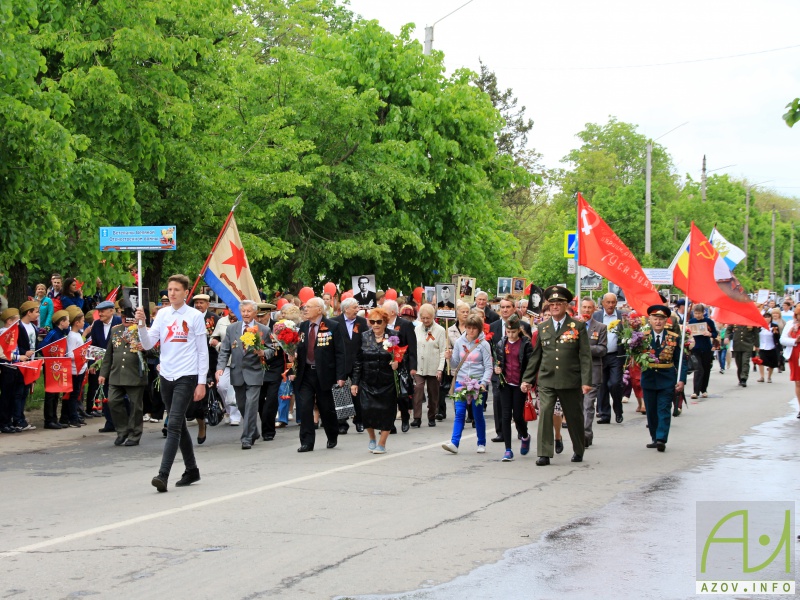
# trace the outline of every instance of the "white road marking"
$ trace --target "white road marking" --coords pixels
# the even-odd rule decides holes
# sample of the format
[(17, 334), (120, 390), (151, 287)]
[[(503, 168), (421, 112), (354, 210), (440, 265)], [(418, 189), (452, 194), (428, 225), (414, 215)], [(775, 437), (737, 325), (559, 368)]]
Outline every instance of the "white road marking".
[[(364, 466), (435, 448), (441, 448), (441, 441), (430, 445), (397, 453), (392, 453), (351, 464), (337, 467), (324, 471), (217, 497), (120, 521), (60, 536), (0, 553), (0, 559), (37, 551), (46, 548), (97, 534), (114, 530), (191, 510), (197, 509), (267, 491), (296, 484)], [(476, 437), (476, 433), (462, 437), (462, 441)]]

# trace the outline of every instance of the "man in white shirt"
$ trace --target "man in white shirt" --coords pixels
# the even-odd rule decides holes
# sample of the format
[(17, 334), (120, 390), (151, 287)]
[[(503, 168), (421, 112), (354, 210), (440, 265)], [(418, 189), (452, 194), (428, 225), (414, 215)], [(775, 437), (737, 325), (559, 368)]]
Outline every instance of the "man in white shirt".
[[(623, 367), (627, 357), (623, 348), (619, 348), (616, 334), (608, 329), (607, 334), (607, 353), (603, 358), (603, 379), (597, 397), (597, 424), (606, 424), (610, 423), (612, 408), (617, 423), (622, 423), (623, 419), (622, 396), (622, 381)], [(594, 313), (593, 319), (604, 324), (608, 327), (611, 323), (623, 319), (623, 314), (617, 308), (617, 296), (613, 293), (606, 293), (601, 300), (602, 308)]]
[(186, 469), (176, 486), (186, 486), (201, 479), (194, 455), (192, 441), (187, 428), (185, 414), (191, 400), (200, 401), (205, 397), (208, 360), (207, 334), (203, 314), (186, 304), (190, 283), (187, 276), (176, 274), (169, 277), (167, 290), (170, 306), (160, 310), (149, 330), (144, 326), (145, 314), (141, 306), (137, 309), (135, 317), (139, 324), (140, 338), (143, 347), (148, 350), (160, 342), (160, 393), (168, 411), (167, 438), (158, 475), (152, 479), (152, 484), (160, 492), (166, 492), (169, 474), (179, 446)]

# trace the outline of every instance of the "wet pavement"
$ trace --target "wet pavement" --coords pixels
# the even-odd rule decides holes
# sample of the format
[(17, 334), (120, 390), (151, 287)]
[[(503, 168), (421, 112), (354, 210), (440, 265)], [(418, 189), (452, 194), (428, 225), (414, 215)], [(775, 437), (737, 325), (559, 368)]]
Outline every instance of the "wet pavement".
[[(524, 598), (574, 600), (594, 598), (681, 599), (695, 597), (695, 557), (696, 502), (753, 500), (794, 501), (800, 496), (800, 483), (797, 477), (797, 463), (800, 456), (798, 437), (800, 422), (796, 417), (796, 401), (792, 399), (787, 415), (754, 427), (739, 443), (720, 447), (710, 457), (689, 470), (668, 474), (633, 492), (621, 494), (602, 509), (585, 515), (546, 533), (535, 543), (507, 551), (500, 562), (482, 566), (448, 583), (397, 595), (358, 596), (363, 599), (440, 600), (483, 598)], [(762, 596), (740, 594), (714, 597), (758, 598)], [(554, 506), (547, 518), (558, 520), (558, 509)]]

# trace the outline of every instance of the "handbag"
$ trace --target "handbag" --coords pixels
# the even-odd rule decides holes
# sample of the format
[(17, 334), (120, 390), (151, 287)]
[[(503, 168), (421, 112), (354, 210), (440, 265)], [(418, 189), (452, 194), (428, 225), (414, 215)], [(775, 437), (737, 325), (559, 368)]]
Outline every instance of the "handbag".
[(397, 371), (400, 391), (400, 396), (413, 396), (414, 384), (411, 376), (404, 366), (400, 366)]
[(345, 420), (355, 415), (355, 409), (352, 396), (350, 390), (352, 384), (350, 377), (345, 381), (345, 385), (341, 387), (337, 385), (332, 386), (332, 392), (337, 416), (337, 420)]
[(526, 422), (536, 421), (538, 417), (538, 412), (535, 405), (531, 392), (529, 390), (524, 406), (524, 418)]
[(224, 405), (215, 385), (208, 389), (206, 400), (208, 404), (206, 412), (206, 421), (211, 426), (215, 426), (222, 422), (226, 411)]

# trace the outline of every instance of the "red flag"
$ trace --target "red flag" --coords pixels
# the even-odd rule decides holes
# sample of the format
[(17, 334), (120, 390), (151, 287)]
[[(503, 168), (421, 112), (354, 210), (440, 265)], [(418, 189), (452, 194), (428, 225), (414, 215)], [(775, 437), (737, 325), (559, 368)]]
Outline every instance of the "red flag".
[(661, 304), (662, 300), (653, 285), (643, 272), (641, 265), (627, 247), (578, 192), (578, 212), (579, 216), (578, 231), (579, 264), (590, 268), (616, 284), (624, 291), (627, 303), (637, 311), (646, 314), (648, 307), (655, 304)]
[(91, 339), (79, 347), (74, 349), (72, 358), (75, 362), (76, 372), (80, 374), (82, 370), (87, 361), (86, 355), (88, 350), (91, 345)]
[[(711, 305), (723, 311), (721, 322), (738, 324), (763, 328), (768, 324), (739, 282), (732, 274), (720, 257), (719, 253), (692, 221), (689, 251), (687, 286), (687, 295), (694, 301)], [(727, 313), (733, 313), (726, 318), (734, 318), (733, 322), (725, 319)]]
[(45, 392), (52, 393), (66, 393), (72, 391), (71, 362), (70, 358), (63, 357), (46, 359), (45, 380)]
[(64, 357), (67, 352), (67, 338), (65, 337), (40, 348), (39, 350), (45, 358), (49, 358)]
[(6, 358), (10, 360), (14, 351), (17, 347), (18, 343), (18, 339), (19, 327), (15, 324), (0, 335), (0, 346)]
[(20, 369), (25, 385), (29, 385), (35, 382), (39, 377), (41, 373), (44, 360), (40, 359), (17, 363), (16, 366)]

